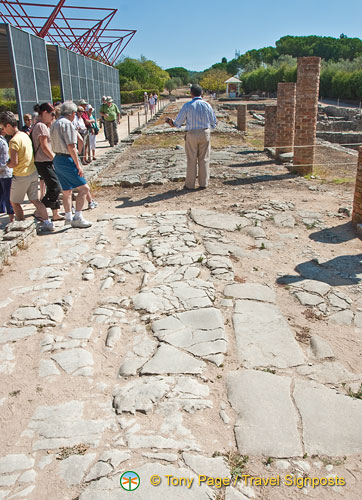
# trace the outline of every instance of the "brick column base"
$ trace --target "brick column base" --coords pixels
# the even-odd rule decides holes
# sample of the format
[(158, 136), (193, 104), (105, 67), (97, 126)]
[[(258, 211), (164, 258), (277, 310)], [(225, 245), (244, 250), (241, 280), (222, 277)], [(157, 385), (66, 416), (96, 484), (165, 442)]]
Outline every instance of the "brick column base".
[(352, 222), (355, 226), (362, 223), (362, 147), (360, 146), (358, 150), (359, 152), (358, 158), (357, 169), (355, 188), (352, 216)]
[(264, 148), (275, 147), (276, 143), (276, 136), (277, 114), (277, 105), (265, 105), (265, 118), (264, 141)]
[(247, 129), (247, 120), (246, 122), (247, 114), (247, 105), (243, 104), (238, 104), (237, 107), (237, 130), (245, 132)]
[(278, 147), (276, 150), (276, 155), (278, 158), (280, 154), (293, 152), (295, 119), (296, 97), (296, 83), (278, 83), (277, 112), (277, 120), (276, 143)]

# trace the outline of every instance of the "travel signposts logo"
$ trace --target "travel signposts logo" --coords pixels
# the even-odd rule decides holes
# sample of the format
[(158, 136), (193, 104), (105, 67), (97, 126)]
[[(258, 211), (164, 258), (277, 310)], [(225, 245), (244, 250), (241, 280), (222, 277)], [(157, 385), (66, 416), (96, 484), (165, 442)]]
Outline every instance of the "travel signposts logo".
[(120, 478), (120, 484), (123, 489), (127, 491), (133, 491), (137, 489), (139, 487), (140, 483), (140, 478), (138, 474), (132, 471), (125, 471)]

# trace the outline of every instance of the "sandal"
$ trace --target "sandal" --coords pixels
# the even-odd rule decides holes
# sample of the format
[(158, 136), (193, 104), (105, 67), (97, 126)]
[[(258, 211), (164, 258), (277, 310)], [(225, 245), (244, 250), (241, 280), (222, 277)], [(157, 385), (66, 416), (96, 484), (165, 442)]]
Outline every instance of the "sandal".
[(45, 219), (42, 217), (36, 214), (36, 213), (35, 211), (32, 215), (34, 218), (41, 222), (43, 222)]
[(64, 218), (66, 217), (60, 216), (56, 218), (52, 217), (52, 221), (54, 222), (58, 221), (62, 221), (66, 219)]

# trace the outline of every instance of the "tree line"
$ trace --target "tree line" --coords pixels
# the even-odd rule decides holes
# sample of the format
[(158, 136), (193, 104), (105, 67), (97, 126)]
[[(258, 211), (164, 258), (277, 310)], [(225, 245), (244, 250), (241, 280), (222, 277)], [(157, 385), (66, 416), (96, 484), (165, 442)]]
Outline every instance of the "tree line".
[(174, 88), (193, 83), (199, 83), (207, 90), (221, 92), (225, 90), (225, 80), (236, 74), (242, 81), (242, 88), (244, 93), (254, 93), (258, 91), (271, 93), (276, 91), (278, 82), (292, 82), (297, 80), (297, 57), (304, 56), (318, 56), (322, 58), (322, 68), (320, 86), (320, 96), (325, 97), (356, 99), (362, 99), (362, 40), (358, 38), (350, 38), (342, 33), (339, 38), (316, 36), (283, 36), (272, 46), (249, 50), (242, 54), (238, 53), (229, 62), (224, 56), (221, 61), (200, 72), (190, 71), (182, 67), (174, 67), (163, 70), (153, 61), (148, 60), (141, 55), (141, 59), (124, 58), (115, 66), (119, 69), (121, 91), (128, 91), (135, 95), (142, 95), (141, 90), (156, 89), (161, 93), (165, 88), (171, 93)]

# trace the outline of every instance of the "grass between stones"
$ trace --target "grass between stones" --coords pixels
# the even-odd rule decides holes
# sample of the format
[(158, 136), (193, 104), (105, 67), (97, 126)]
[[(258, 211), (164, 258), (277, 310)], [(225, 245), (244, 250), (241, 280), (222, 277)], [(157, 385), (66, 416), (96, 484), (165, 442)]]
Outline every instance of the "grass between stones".
[(228, 464), (230, 471), (232, 481), (241, 476), (245, 473), (245, 467), (249, 460), (249, 456), (245, 455), (241, 455), (237, 452), (232, 450), (225, 453), (218, 452), (214, 452), (213, 457), (219, 457), (221, 456), (225, 458)]
[(57, 452), (56, 459), (58, 460), (62, 460), (66, 459), (72, 455), (85, 455), (85, 454), (89, 448), (90, 447), (84, 444), (79, 444), (72, 447), (62, 447), (60, 448), (58, 454)]
[(351, 388), (348, 389), (348, 395), (353, 398), (356, 399), (361, 399), (362, 401), (362, 383), (360, 387), (357, 392), (353, 392)]

